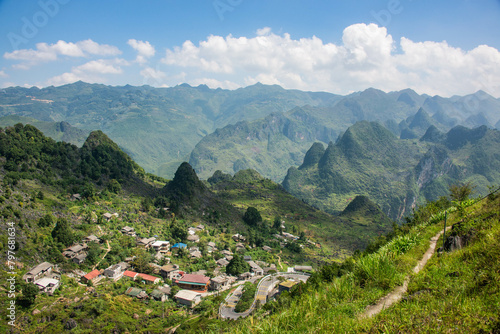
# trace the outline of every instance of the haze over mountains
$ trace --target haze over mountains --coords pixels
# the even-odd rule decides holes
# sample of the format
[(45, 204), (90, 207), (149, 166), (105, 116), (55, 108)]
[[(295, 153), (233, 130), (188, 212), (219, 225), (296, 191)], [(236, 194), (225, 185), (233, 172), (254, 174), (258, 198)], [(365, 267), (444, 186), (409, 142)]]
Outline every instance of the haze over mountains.
[[(383, 208), (384, 212), (393, 218), (400, 218), (414, 205), (424, 199), (433, 199), (443, 193), (445, 188), (460, 176), (475, 179), (483, 192), (489, 183), (497, 181), (498, 175), (490, 173), (490, 168), (498, 168), (498, 158), (492, 146), (497, 144), (497, 132), (487, 129), (500, 128), (500, 100), (480, 91), (470, 95), (445, 98), (437, 96), (420, 95), (410, 89), (387, 93), (372, 88), (345, 96), (321, 92), (307, 92), (260, 84), (234, 90), (211, 89), (204, 85), (193, 87), (185, 84), (169, 88), (122, 86), (117, 87), (78, 82), (58, 87), (34, 88), (9, 87), (0, 91), (0, 127), (20, 122), (33, 124), (53, 138), (81, 145), (89, 132), (98, 129), (103, 131), (140, 165), (150, 172), (170, 179), (182, 161), (188, 161), (202, 179), (207, 179), (217, 170), (231, 174), (250, 168), (277, 182), (284, 180), (284, 186), (295, 195), (331, 212), (341, 212), (355, 195), (367, 195)], [(480, 141), (466, 141), (478, 146), (449, 147), (450, 138), (459, 133), (465, 140), (471, 134), (458, 126), (479, 127)], [(431, 159), (447, 171), (431, 170), (433, 174), (449, 178), (421, 182), (420, 178)], [(380, 195), (379, 172), (383, 173), (389, 195)], [(491, 150), (493, 155), (480, 154)], [(362, 121), (378, 122), (358, 124)]]

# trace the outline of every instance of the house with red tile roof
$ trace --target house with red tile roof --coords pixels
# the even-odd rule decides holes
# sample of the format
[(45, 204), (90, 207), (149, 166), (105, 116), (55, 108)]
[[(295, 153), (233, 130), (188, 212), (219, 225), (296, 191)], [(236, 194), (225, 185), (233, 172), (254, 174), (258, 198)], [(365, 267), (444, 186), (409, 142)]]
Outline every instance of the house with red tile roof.
[(160, 282), (162, 280), (159, 278), (151, 275), (140, 273), (137, 276), (148, 284), (156, 284)]
[(126, 277), (130, 279), (135, 280), (138, 275), (138, 273), (131, 271), (127, 270), (123, 273), (123, 277)]
[(181, 289), (192, 290), (200, 292), (206, 292), (210, 283), (210, 278), (203, 275), (189, 274), (184, 274), (183, 276), (175, 281), (175, 284), (179, 286)]
[(83, 283), (87, 283), (90, 281), (94, 282), (101, 279), (101, 274), (100, 270), (96, 269), (94, 269), (94, 270), (85, 275), (81, 277), (81, 279)]

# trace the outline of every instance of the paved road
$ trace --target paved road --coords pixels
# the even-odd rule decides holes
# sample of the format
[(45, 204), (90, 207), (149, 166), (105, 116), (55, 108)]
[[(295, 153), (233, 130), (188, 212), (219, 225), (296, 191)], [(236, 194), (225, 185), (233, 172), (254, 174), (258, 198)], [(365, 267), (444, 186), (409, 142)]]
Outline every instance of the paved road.
[(306, 282), (309, 277), (308, 275), (296, 273), (278, 273), (271, 275), (265, 276), (259, 283), (258, 289), (256, 293), (254, 302), (250, 308), (250, 309), (244, 312), (240, 313), (235, 312), (234, 309), (240, 298), (242, 293), (243, 286), (241, 285), (232, 293), (227, 297), (225, 302), (221, 306), (219, 312), (221, 318), (228, 319), (237, 319), (240, 317), (245, 317), (252, 313), (255, 307), (257, 300), (262, 305), (266, 303), (269, 292), (279, 283), (278, 276), (282, 276), (288, 279), (294, 279)]

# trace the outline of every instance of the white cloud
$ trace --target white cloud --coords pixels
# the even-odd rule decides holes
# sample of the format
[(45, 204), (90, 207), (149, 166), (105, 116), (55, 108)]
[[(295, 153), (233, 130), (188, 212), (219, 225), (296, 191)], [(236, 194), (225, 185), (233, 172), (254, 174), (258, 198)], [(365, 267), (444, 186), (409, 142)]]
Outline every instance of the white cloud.
[(127, 43), (129, 45), (135, 50), (139, 53), (138, 54), (136, 60), (139, 63), (143, 63), (147, 62), (147, 58), (149, 58), (155, 55), (155, 48), (147, 41), (140, 41), (133, 39), (129, 39)]
[(197, 45), (188, 40), (180, 46), (167, 50), (162, 62), (167, 65), (173, 74), (182, 70), (188, 83), (195, 82), (202, 78), (210, 78), (212, 83), (222, 85), (226, 82), (241, 86), (251, 84), (258, 81), (271, 84), (279, 84), (287, 88), (327, 91), (344, 94), (373, 87), (388, 91), (404, 89), (410, 87), (422, 93), (445, 95), (466, 94), (482, 89), (496, 96), (500, 96), (500, 52), (496, 49), (483, 45), (467, 51), (449, 45), (445, 42), (414, 42), (406, 38), (395, 42), (385, 28), (372, 24), (355, 24), (346, 28), (343, 33), (342, 44), (325, 43), (315, 36), (308, 38), (292, 39), (289, 34), (276, 35), (267, 27), (257, 30), (256, 37), (211, 36)]
[(271, 28), (269, 27), (263, 27), (265, 28), (258, 29), (257, 32), (256, 32), (258, 36), (265, 36), (270, 34), (271, 32)]
[(0, 70), (0, 78), (4, 78), (8, 77), (8, 73), (7, 75), (4, 70)]
[(11, 52), (7, 52), (3, 55), (5, 59), (16, 60), (20, 60), (24, 62), (14, 65), (14, 68), (21, 69), (27, 69), (40, 63), (58, 60), (58, 56), (77, 57), (86, 57), (91, 55), (106, 56), (115, 56), (122, 53), (117, 47), (105, 44), (99, 44), (89, 39), (75, 43), (59, 40), (56, 44), (38, 43), (36, 45), (36, 49), (22, 49)]
[(93, 60), (81, 65), (72, 68), (71, 72), (67, 72), (51, 78), (47, 81), (48, 85), (54, 85), (56, 86), (75, 82), (80, 80), (92, 83), (100, 83), (105, 82), (105, 78), (101, 75), (115, 74), (114, 75), (122, 74), (123, 70), (121, 66), (127, 66), (130, 64), (123, 59), (116, 58), (114, 59), (103, 59)]
[(216, 79), (210, 78), (196, 78), (198, 79), (190, 80), (189, 84), (196, 86), (203, 84), (204, 84), (213, 89), (220, 88), (233, 90), (239, 88), (241, 86), (236, 83), (227, 80), (223, 81), (220, 81)]
[(141, 76), (142, 74), (143, 80), (143, 84), (152, 86), (157, 87), (165, 85), (164, 81), (167, 77), (166, 73), (161, 71), (162, 70), (151, 68), (153, 67), (145, 67), (144, 69), (140, 71)]

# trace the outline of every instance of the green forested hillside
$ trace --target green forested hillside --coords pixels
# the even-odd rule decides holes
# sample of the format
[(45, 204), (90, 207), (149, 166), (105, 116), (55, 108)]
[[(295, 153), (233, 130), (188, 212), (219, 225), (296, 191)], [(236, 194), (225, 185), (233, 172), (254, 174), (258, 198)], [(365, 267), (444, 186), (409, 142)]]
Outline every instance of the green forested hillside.
[(50, 138), (44, 136), (40, 130), (30, 125), (17, 124), (13, 127), (9, 127), (0, 130), (0, 155), (3, 159), (4, 182), (15, 184), (22, 179), (36, 180), (49, 185), (55, 184), (64, 187), (71, 187), (65, 191), (81, 192), (93, 188), (93, 184), (105, 186), (114, 180), (126, 186), (137, 186), (136, 190), (149, 192), (148, 187), (144, 181), (144, 170), (140, 167), (101, 131), (92, 132), (85, 142), (82, 148), (63, 142), (57, 142)]
[(356, 195), (366, 195), (381, 207), (383, 211), (393, 219), (400, 219), (411, 212), (412, 207), (446, 194), (448, 188), (451, 184), (471, 181), (476, 187), (476, 191), (480, 194), (487, 193), (488, 186), (500, 183), (500, 157), (497, 150), (500, 145), (500, 132), (483, 126), (472, 130), (464, 127), (455, 127), (447, 133), (441, 133), (434, 127), (430, 127), (421, 140), (411, 139), (399, 139), (378, 123), (360, 122), (348, 129), (336, 143), (330, 143), (318, 161), (318, 157), (322, 150), (315, 144), (307, 155), (303, 165), (299, 168), (291, 167), (283, 184), (288, 191), (312, 204), (330, 212), (341, 212)]
[(32, 125), (44, 133), (44, 135), (49, 137), (57, 141), (63, 141), (81, 147), (88, 136), (89, 132), (77, 128), (72, 126), (68, 123), (63, 121), (59, 122), (52, 122), (40, 121), (33, 118), (14, 115), (9, 116), (0, 117), (0, 127), (14, 126), (14, 125), (19, 123)]

